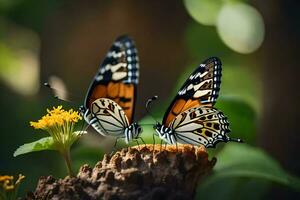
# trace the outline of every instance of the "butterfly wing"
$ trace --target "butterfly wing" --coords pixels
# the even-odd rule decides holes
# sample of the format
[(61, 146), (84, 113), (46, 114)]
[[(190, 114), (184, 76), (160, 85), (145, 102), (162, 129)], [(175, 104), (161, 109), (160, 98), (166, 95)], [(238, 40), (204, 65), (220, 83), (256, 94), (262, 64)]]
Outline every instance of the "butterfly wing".
[(92, 127), (104, 136), (108, 135), (116, 137), (124, 136), (124, 131), (129, 125), (129, 123), (124, 111), (117, 103), (110, 99), (105, 98), (101, 98), (96, 100), (91, 104), (91, 110), (90, 108), (91, 116), (90, 123)]
[(170, 122), (178, 115), (186, 110), (194, 107), (198, 107), (204, 105), (211, 107), (215, 104), (217, 98), (219, 93), (221, 80), (221, 63), (220, 59), (216, 58), (215, 56), (204, 61), (189, 77), (180, 89), (178, 93), (170, 105), (163, 119), (163, 123), (165, 126), (169, 126)]
[(227, 135), (228, 132), (230, 132), (228, 119), (226, 118), (223, 113), (214, 108), (204, 107), (206, 106), (200, 106), (202, 107), (192, 108), (180, 114), (174, 119), (170, 125), (174, 131), (177, 142), (187, 144), (198, 145), (202, 144), (206, 147), (215, 147), (216, 144), (220, 142), (227, 142), (231, 140)]
[(88, 90), (85, 100), (84, 105), (86, 109), (91, 109), (92, 102), (100, 98), (107, 98), (111, 99), (120, 105), (124, 111), (129, 121), (132, 122), (135, 103), (136, 86), (138, 83), (139, 73), (138, 69), (139, 69), (137, 50), (133, 41), (127, 36), (122, 36), (117, 38), (110, 49), (100, 67), (95, 77)]

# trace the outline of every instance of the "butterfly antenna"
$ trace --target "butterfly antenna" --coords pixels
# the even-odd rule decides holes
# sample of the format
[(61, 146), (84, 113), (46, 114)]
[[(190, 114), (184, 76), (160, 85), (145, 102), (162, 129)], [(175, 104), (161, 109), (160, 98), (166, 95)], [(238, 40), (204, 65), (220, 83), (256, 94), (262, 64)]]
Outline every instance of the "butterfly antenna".
[(70, 100), (65, 97), (57, 95), (55, 95), (55, 94), (60, 93), (66, 93), (65, 91), (57, 89), (53, 87), (47, 82), (46, 83), (45, 81), (44, 86), (48, 88), (54, 93), (54, 99), (55, 98), (62, 101), (70, 103), (72, 103), (74, 102)]
[(153, 97), (148, 99), (146, 103), (146, 109), (147, 113), (153, 118), (154, 122), (155, 120), (158, 124), (158, 119), (157, 121), (150, 111), (150, 105), (153, 101), (158, 99), (158, 96), (156, 95), (154, 96)]

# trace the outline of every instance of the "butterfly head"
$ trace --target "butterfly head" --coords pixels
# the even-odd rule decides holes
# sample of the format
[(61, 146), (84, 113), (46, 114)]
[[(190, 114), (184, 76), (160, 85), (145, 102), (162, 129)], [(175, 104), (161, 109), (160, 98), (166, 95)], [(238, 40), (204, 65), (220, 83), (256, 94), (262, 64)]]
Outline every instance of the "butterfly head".
[(83, 116), (86, 111), (86, 109), (82, 104), (79, 108), (80, 113), (81, 113)]
[(159, 123), (156, 123), (154, 126), (155, 132), (156, 130), (156, 136), (157, 134), (160, 138), (160, 139), (165, 141), (166, 143), (171, 144), (175, 144), (177, 143), (176, 138), (174, 135), (174, 130), (173, 132), (172, 128), (166, 126)]
[(130, 126), (125, 129), (125, 141), (127, 145), (131, 140), (140, 138), (140, 134), (142, 133), (142, 128), (139, 124), (135, 123), (132, 123)]
[(154, 124), (153, 127), (155, 130), (160, 130), (162, 126), (159, 122), (156, 122), (155, 126)]
[(131, 125), (133, 129), (133, 138), (135, 139), (139, 138), (139, 137), (143, 130), (141, 126), (139, 124), (135, 123), (134, 123)]
[(79, 110), (81, 114), (87, 123), (89, 123), (92, 117), (89, 109), (88, 109), (84, 106), (83, 105), (79, 107)]
[(164, 137), (165, 134), (172, 134), (172, 132), (171, 128), (165, 126), (157, 122), (153, 127), (158, 135), (161, 137)]

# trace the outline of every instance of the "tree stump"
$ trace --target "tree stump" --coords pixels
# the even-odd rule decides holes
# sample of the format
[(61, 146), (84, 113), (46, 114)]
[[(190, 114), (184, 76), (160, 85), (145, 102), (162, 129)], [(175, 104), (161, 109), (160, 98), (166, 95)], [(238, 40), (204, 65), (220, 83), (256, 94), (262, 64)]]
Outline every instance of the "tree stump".
[(209, 162), (207, 152), (203, 146), (197, 147), (189, 145), (178, 145), (178, 147), (171, 145), (152, 145), (148, 144), (126, 148), (116, 152), (111, 157), (107, 155), (92, 168), (87, 165), (83, 165), (80, 169), (77, 177), (70, 177), (68, 176), (63, 179), (56, 180), (51, 176), (45, 177), (41, 177), (35, 191), (27, 195), (24, 199), (103, 199), (107, 200), (128, 199), (150, 200), (169, 199), (193, 199), (198, 182), (202, 177), (210, 172), (216, 161), (215, 157)]

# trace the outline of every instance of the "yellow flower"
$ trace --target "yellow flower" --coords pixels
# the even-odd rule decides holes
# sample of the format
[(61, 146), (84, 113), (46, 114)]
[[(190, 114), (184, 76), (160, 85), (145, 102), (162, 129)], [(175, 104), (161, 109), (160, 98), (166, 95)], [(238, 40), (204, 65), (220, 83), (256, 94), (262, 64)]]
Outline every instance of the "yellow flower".
[(5, 191), (11, 191), (15, 189), (17, 189), (18, 185), (22, 182), (22, 180), (26, 177), (21, 174), (19, 174), (19, 176), (16, 182), (14, 183), (13, 181), (14, 177), (13, 176), (3, 175), (1, 176), (0, 174), (0, 185), (4, 190)]
[(15, 189), (14, 188), (14, 186), (12, 182), (8, 180), (4, 181), (3, 185), (3, 189), (7, 191)]
[(5, 190), (12, 190), (14, 187), (12, 180), (13, 182), (13, 176), (9, 176), (5, 175), (4, 176), (0, 176), (0, 183), (1, 187)]
[(13, 176), (3, 175), (1, 176), (0, 177), (0, 183), (6, 180), (12, 180), (13, 178)]
[(75, 123), (82, 119), (78, 111), (73, 111), (73, 109), (68, 110), (70, 111), (66, 111), (61, 107), (63, 106), (58, 106), (56, 109), (54, 106), (52, 110), (47, 109), (47, 114), (41, 118), (41, 119), (36, 122), (30, 122), (30, 125), (36, 129), (42, 129), (47, 130), (52, 128), (56, 126), (63, 126), (67, 123)]
[(50, 114), (59, 114), (65, 111), (62, 109), (62, 106), (58, 106), (57, 108), (53, 107), (53, 110), (46, 109), (48, 110), (46, 111)]
[(30, 125), (36, 129), (41, 129), (47, 131), (53, 138), (54, 143), (55, 143), (57, 148), (61, 150), (61, 151), (72, 144), (79, 136), (78, 134), (74, 133), (74, 126), (78, 121), (82, 119), (82, 118), (78, 111), (74, 111), (73, 109), (67, 110), (69, 111), (64, 110), (62, 106), (57, 106), (59, 107), (54, 107), (50, 110), (51, 109), (47, 109), (47, 114), (40, 119), (36, 122), (30, 122)]
[(36, 129), (41, 129), (47, 131), (53, 139), (53, 144), (52, 148), (59, 151), (63, 156), (66, 162), (69, 173), (71, 176), (73, 173), (71, 168), (70, 149), (72, 144), (81, 136), (87, 132), (85, 131), (74, 131), (74, 125), (80, 120), (82, 120), (82, 118), (78, 111), (74, 111), (73, 109), (67, 110), (69, 111), (64, 110), (62, 106), (58, 106), (51, 109), (47, 109), (47, 114), (40, 119), (36, 122), (30, 122), (30, 126), (34, 127)]

